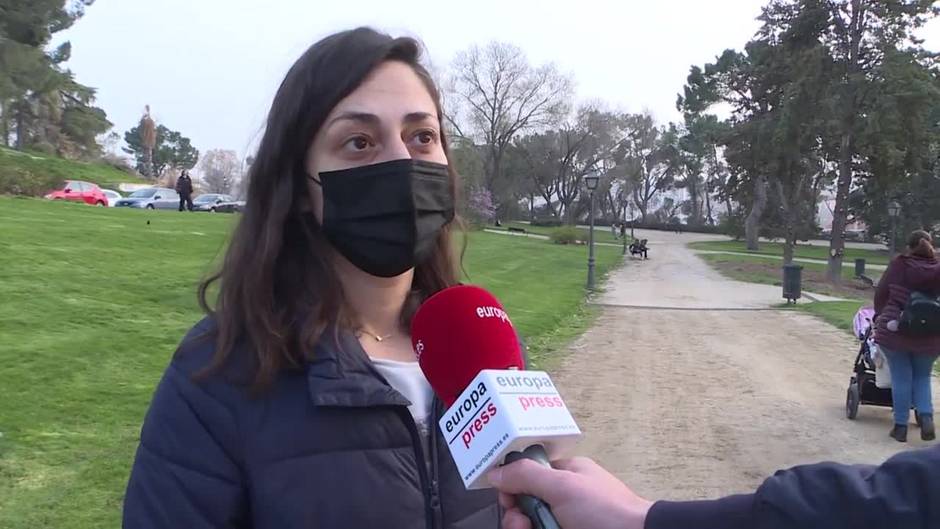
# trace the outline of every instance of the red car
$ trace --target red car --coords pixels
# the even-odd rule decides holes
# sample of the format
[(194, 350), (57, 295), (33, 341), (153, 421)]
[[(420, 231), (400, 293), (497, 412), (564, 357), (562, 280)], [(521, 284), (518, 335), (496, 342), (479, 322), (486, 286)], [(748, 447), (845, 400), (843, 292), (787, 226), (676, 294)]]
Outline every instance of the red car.
[(55, 200), (66, 200), (78, 202), (84, 202), (91, 205), (104, 206), (108, 206), (108, 198), (96, 184), (80, 181), (66, 181), (62, 189), (53, 191), (44, 196), (46, 199)]

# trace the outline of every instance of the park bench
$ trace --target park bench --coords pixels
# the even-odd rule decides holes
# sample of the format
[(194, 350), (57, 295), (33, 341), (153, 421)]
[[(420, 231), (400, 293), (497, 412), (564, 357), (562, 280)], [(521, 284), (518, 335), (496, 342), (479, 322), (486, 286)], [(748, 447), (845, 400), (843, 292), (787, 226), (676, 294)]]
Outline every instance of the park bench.
[(644, 259), (648, 259), (648, 249), (647, 245), (648, 241), (647, 239), (643, 239), (638, 241), (636, 239), (629, 247), (629, 251), (632, 256), (640, 255)]

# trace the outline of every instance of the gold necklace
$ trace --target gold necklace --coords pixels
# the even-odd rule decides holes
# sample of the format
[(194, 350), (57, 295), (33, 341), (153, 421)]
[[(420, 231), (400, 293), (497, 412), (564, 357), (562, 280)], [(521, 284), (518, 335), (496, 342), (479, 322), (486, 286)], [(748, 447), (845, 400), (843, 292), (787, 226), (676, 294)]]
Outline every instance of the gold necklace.
[(362, 334), (366, 334), (370, 336), (378, 342), (380, 343), (387, 339), (388, 339), (394, 336), (394, 334), (380, 335), (375, 334), (370, 332), (363, 329), (359, 329), (357, 333), (357, 338), (361, 338)]

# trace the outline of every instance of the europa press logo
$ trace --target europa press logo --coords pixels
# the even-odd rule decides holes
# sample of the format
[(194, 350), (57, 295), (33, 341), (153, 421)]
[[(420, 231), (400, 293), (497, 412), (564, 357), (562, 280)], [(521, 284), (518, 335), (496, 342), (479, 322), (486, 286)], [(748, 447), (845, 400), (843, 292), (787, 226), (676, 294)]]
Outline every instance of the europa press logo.
[(422, 340), (418, 340), (418, 341), (415, 347), (415, 352), (418, 359), (420, 360), (420, 359), (425, 348), (425, 345), (424, 345)]

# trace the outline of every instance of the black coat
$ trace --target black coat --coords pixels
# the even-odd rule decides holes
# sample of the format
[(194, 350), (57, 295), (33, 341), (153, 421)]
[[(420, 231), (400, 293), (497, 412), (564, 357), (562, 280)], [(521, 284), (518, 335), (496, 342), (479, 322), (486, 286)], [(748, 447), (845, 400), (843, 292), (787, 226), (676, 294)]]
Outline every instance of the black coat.
[(685, 502), (657, 502), (650, 511), (645, 524), (646, 529), (681, 529), (703, 527), (714, 529), (931, 529), (940, 527), (940, 445), (929, 448), (899, 453), (880, 466), (848, 465), (825, 463), (802, 466), (779, 472), (768, 480), (753, 494), (738, 495), (711, 501)]
[[(340, 335), (337, 345), (329, 332), (315, 349), (315, 359), (302, 371), (281, 373), (268, 391), (253, 399), (237, 381), (250, 377), (249, 354), (242, 346), (226, 370), (200, 383), (193, 382), (192, 375), (208, 364), (215, 348), (211, 340), (196, 338), (213, 324), (206, 319), (190, 332), (159, 384), (144, 423), (124, 503), (124, 527), (137, 529), (160, 528), (352, 529), (361, 528), (497, 529), (500, 515), (494, 490), (466, 491), (434, 419), (429, 467), (424, 462), (424, 450), (406, 399), (382, 380), (353, 335)], [(435, 417), (442, 416), (442, 404), (435, 402)]]
[(176, 184), (175, 189), (180, 195), (187, 196), (192, 194), (193, 188), (192, 181), (190, 177), (181, 175), (178, 179)]

